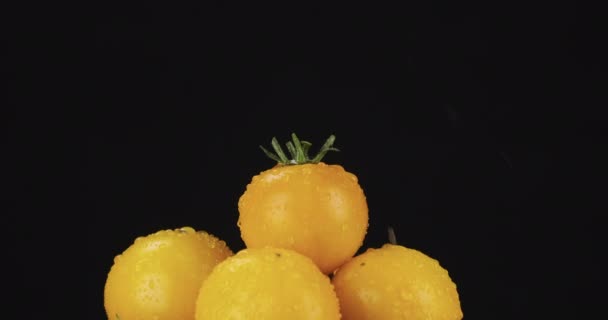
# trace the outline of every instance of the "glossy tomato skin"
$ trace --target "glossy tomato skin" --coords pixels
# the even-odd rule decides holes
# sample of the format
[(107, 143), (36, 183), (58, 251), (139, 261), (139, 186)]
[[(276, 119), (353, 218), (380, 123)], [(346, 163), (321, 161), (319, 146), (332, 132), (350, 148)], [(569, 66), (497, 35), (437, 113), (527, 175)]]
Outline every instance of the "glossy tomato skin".
[(332, 281), (340, 302), (341, 310), (344, 320), (406, 319), (417, 320), (459, 320), (463, 318), (458, 291), (447, 270), (440, 265), (439, 261), (417, 250), (397, 245), (386, 244), (380, 248), (369, 248), (363, 253), (353, 258), (343, 265), (335, 272)]
[(352, 257), (361, 246), (368, 227), (368, 208), (366, 198), (356, 176), (344, 170), (341, 165), (316, 164), (280, 165), (255, 175), (238, 202), (239, 216), (238, 224), (242, 238), (248, 248), (271, 246), (292, 249), (310, 257), (325, 274), (329, 274), (343, 263)]
[(340, 319), (339, 303), (330, 281), (309, 258), (292, 250), (280, 248), (264, 247), (265, 248), (244, 249), (221, 263), (216, 267), (202, 285), (197, 300), (195, 320), (206, 320), (245, 319), (252, 320), (296, 320), (300, 319), (333, 320)]
[(173, 230), (162, 230), (155, 233), (137, 238), (126, 250), (116, 257), (107, 277), (104, 290), (104, 306), (109, 320), (135, 320), (146, 319), (169, 320), (194, 320), (195, 304), (199, 289), (202, 283), (217, 264), (233, 254), (225, 242), (208, 233), (201, 231), (196, 232), (193, 228), (186, 227)]

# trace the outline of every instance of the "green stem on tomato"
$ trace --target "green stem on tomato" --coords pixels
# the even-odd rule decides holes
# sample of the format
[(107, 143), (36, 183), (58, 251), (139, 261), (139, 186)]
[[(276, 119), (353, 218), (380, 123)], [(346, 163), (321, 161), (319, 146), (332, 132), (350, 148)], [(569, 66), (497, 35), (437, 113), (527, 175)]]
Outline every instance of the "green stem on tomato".
[(272, 139), (271, 143), (276, 153), (283, 162), (289, 161), (288, 160), (288, 159), (284, 153), (276, 137)]
[(297, 158), (297, 152), (294, 144), (290, 141), (289, 140), (286, 144), (286, 146), (293, 160)]
[(276, 137), (272, 137), (271, 144), (274, 150), (274, 153), (261, 146), (260, 147), (265, 154), (270, 158), (282, 165), (293, 165), (311, 163), (315, 164), (321, 162), (321, 161), (328, 151), (340, 151), (332, 146), (335, 140), (335, 136), (331, 135), (325, 142), (316, 155), (311, 159), (308, 154), (312, 144), (308, 141), (300, 140), (295, 133), (291, 133), (292, 141), (287, 141), (286, 146), (288, 151), (291, 156), (291, 159), (287, 158)]
[(301, 143), (303, 152), (306, 159), (309, 159), (308, 152), (312, 144), (310, 142), (302, 140)]
[(330, 137), (329, 137), (321, 148), (319, 152), (311, 161), (311, 162), (316, 163), (320, 162), (325, 155), (328, 151), (340, 151), (337, 149), (332, 147), (333, 144), (335, 140), (335, 136), (334, 135), (330, 135)]

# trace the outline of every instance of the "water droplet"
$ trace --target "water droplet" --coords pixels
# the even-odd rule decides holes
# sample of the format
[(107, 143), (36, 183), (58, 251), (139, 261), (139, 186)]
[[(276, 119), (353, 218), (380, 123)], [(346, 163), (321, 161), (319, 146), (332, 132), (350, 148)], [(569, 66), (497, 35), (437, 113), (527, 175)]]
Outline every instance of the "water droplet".
[(403, 300), (411, 300), (413, 296), (412, 297), (412, 293), (407, 291), (407, 290), (402, 289), (401, 291), (400, 289), (400, 298)]
[(195, 231), (192, 227), (183, 227), (179, 229), (178, 228), (178, 232), (183, 233), (191, 234), (196, 232)]

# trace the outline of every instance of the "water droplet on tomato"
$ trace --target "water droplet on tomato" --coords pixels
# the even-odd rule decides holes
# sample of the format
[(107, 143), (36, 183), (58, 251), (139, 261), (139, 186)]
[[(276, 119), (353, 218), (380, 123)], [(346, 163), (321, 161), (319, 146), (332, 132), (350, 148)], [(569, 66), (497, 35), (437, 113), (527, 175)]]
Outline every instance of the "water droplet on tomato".
[(295, 313), (298, 313), (300, 310), (300, 306), (296, 304), (294, 305), (292, 305), (291, 308)]
[(179, 229), (178, 228), (178, 232), (183, 233), (191, 234), (196, 232), (195, 231), (192, 227), (183, 227)]
[(400, 298), (403, 300), (411, 300), (412, 298), (412, 293), (405, 290), (403, 288), (400, 292)]

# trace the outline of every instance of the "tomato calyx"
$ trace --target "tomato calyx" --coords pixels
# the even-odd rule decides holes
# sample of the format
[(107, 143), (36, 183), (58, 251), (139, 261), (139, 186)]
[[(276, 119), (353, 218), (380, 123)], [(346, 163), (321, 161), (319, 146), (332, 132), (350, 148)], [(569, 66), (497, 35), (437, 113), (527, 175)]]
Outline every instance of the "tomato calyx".
[(291, 155), (291, 159), (287, 157), (275, 136), (271, 139), (271, 144), (275, 152), (272, 152), (260, 145), (260, 147), (265, 154), (270, 158), (276, 161), (281, 165), (293, 165), (306, 164), (310, 163), (315, 164), (321, 161), (328, 151), (340, 151), (332, 146), (335, 140), (335, 135), (330, 135), (318, 152), (313, 158), (310, 158), (308, 154), (309, 150), (312, 145), (310, 142), (301, 140), (297, 137), (295, 133), (291, 133), (292, 141), (289, 141), (285, 144), (290, 155)]

